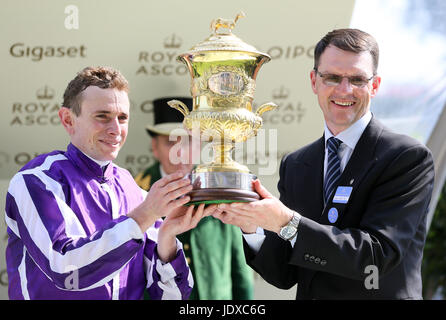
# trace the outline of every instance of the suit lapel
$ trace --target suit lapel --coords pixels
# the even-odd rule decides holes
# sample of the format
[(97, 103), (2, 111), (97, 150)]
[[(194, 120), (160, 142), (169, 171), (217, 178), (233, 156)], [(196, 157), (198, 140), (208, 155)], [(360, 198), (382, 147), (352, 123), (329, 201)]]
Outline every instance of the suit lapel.
[[(327, 203), (324, 208), (321, 216), (317, 221), (323, 224), (332, 225), (339, 225), (346, 212), (349, 204), (354, 197), (355, 192), (363, 179), (376, 162), (375, 151), (378, 140), (383, 128), (381, 124), (372, 118), (369, 124), (364, 131), (355, 148), (338, 182), (337, 187), (342, 186), (353, 188), (352, 189), (347, 203), (334, 203), (333, 200), (336, 190)], [(329, 219), (328, 212), (331, 210), (335, 212), (336, 219)]]

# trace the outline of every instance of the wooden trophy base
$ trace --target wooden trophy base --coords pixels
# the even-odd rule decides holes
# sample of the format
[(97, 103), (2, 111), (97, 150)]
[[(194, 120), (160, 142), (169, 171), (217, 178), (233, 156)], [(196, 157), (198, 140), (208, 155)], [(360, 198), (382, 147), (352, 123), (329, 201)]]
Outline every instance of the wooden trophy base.
[(216, 188), (205, 188), (201, 189), (193, 190), (187, 194), (192, 199), (186, 205), (195, 205), (203, 203), (208, 204), (230, 203), (235, 202), (252, 202), (260, 199), (260, 196), (256, 192), (245, 190), (238, 189)]

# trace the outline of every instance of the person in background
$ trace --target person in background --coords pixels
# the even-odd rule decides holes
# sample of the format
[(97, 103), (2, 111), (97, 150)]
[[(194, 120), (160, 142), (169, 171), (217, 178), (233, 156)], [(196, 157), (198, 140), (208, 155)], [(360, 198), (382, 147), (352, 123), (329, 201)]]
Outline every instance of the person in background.
[(287, 155), (281, 161), (279, 187), (280, 199), (275, 198), (256, 180), (253, 186), (263, 199), (247, 204), (220, 205), (214, 215), (223, 221), (240, 226), (244, 232), (247, 261), (267, 281), (280, 288), (289, 288), (297, 283), (297, 299), (422, 299), (421, 265), (427, 227), (426, 221), (434, 180), (434, 165), (431, 153), (424, 145), (410, 137), (392, 132), (379, 122), (371, 113), (370, 106), (380, 87), (381, 79), (377, 72), (379, 57), (378, 44), (372, 36), (358, 29), (338, 29), (328, 33), (317, 43), (314, 53), (314, 67), (310, 74), (311, 85), (323, 114), (325, 129), (323, 136), (309, 145)]
[(175, 236), (194, 227), (205, 213), (204, 206), (185, 208), (184, 204), (191, 200), (185, 195), (192, 187), (184, 172), (176, 172), (161, 179), (147, 192), (138, 187), (130, 173), (113, 163), (126, 140), (130, 113), (128, 93), (128, 82), (120, 72), (108, 67), (87, 67), (78, 73), (65, 90), (63, 104), (58, 113), (63, 126), (69, 135), (70, 141), (66, 151), (56, 151), (36, 157), (27, 164), (12, 178), (7, 193), (5, 215), (9, 237), (6, 254), (10, 299), (142, 299), (146, 287), (153, 299), (187, 299), (192, 289), (193, 281), (182, 246)]
[[(244, 255), (240, 229), (234, 226), (224, 224), (217, 219), (209, 216), (202, 219), (194, 229), (178, 235), (178, 239), (182, 242), (185, 254), (193, 275), (195, 284), (189, 299), (212, 300), (226, 299), (241, 300), (253, 299), (253, 272), (246, 264)], [(151, 138), (152, 153), (157, 160), (154, 164), (136, 176), (135, 180), (140, 187), (146, 190), (150, 190), (154, 183), (163, 177), (178, 171), (189, 172), (193, 169), (192, 153), (201, 151), (195, 144), (185, 130), (177, 130), (182, 128), (183, 115), (178, 111), (170, 107), (167, 102), (174, 99), (182, 101), (191, 111), (192, 107), (192, 99), (180, 97), (166, 97), (153, 100), (154, 114), (154, 124), (147, 125), (146, 130)], [(175, 131), (181, 135), (175, 136)]]

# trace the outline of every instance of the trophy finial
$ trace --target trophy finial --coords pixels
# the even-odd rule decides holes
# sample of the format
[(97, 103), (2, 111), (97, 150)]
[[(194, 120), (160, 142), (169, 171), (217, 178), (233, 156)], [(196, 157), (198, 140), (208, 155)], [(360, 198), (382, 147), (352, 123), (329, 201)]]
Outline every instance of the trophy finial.
[(239, 19), (244, 17), (247, 15), (242, 11), (240, 11), (236, 16), (234, 20), (227, 19), (221, 18), (214, 19), (211, 23), (211, 30), (212, 30), (214, 34), (218, 34), (218, 30), (221, 28), (227, 29), (228, 31), (219, 34), (228, 34), (232, 33), (232, 30)]

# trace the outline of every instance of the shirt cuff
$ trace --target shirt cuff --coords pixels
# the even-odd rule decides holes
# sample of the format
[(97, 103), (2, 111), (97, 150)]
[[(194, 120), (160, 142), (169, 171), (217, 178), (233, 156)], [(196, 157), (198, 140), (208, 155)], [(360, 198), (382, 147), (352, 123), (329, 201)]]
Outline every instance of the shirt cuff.
[(294, 248), (295, 243), (297, 239), (297, 236), (299, 235), (297, 235), (294, 237), (290, 240), (289, 240), (291, 244), (292, 248)]
[(256, 253), (258, 253), (266, 237), (264, 234), (264, 230), (262, 228), (258, 227), (256, 231), (256, 233), (248, 234), (243, 233), (243, 236), (247, 243), (250, 248)]

